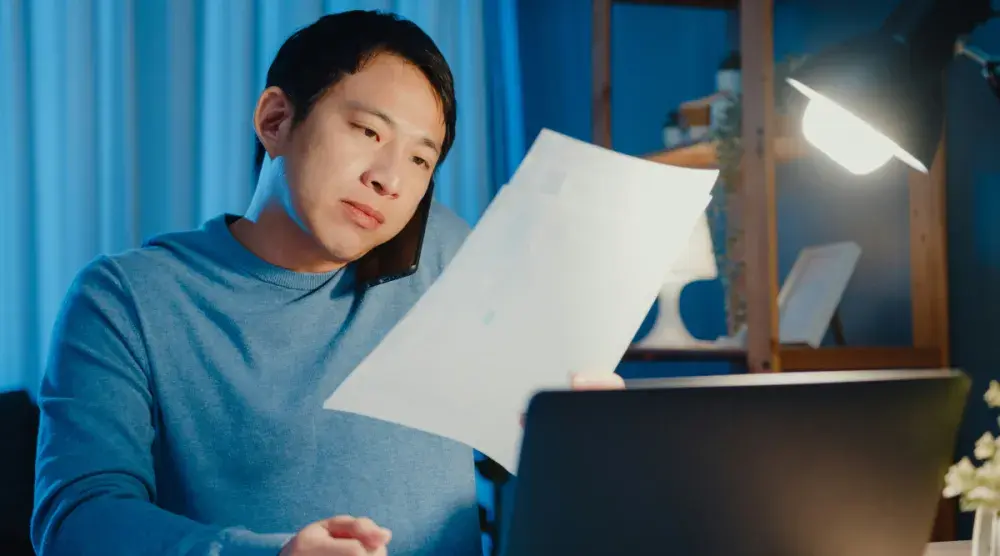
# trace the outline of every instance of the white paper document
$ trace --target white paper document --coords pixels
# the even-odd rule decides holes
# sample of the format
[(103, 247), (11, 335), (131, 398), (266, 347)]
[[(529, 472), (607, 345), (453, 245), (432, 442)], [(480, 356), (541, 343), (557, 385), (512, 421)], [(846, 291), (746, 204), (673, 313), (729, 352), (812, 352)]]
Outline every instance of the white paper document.
[(501, 189), (446, 270), (399, 323), (326, 401), (323, 407), (392, 422), (463, 442), (516, 473), (521, 437), (520, 416), (534, 393), (543, 389), (567, 389), (572, 372), (610, 372), (615, 369), (648, 312), (674, 260), (683, 251), (697, 219), (706, 209), (718, 171), (679, 168), (630, 157), (543, 129), (508, 185)]

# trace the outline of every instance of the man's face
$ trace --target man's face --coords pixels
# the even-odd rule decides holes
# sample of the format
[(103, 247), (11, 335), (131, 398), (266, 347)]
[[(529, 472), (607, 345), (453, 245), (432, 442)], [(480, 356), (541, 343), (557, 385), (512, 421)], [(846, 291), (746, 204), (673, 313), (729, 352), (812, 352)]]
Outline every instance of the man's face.
[(383, 54), (373, 59), (361, 71), (343, 78), (317, 102), (305, 120), (289, 133), (280, 154), (284, 154), (292, 216), (333, 260), (348, 263), (398, 234), (411, 218), (427, 190), (438, 159), (445, 133), (444, 117), (439, 100), (429, 82), (419, 69), (399, 57)]

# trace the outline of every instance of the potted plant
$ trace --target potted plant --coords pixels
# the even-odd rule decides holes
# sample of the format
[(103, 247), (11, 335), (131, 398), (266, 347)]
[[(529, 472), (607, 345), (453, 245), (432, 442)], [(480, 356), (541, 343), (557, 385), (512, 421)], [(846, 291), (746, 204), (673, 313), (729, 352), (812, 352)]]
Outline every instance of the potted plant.
[[(709, 217), (713, 227), (720, 278), (726, 295), (727, 326), (729, 334), (734, 334), (746, 321), (745, 288), (745, 265), (743, 261), (743, 230), (738, 218), (730, 218), (726, 216), (740, 214), (740, 167), (743, 154), (742, 143), (742, 86), (730, 101), (720, 111), (718, 123), (714, 123), (710, 139), (716, 142), (716, 154), (720, 175), (709, 209)], [(784, 101), (787, 84), (785, 78), (805, 60), (805, 56), (787, 58), (776, 64), (774, 70), (775, 112), (782, 115), (787, 107)], [(724, 62), (721, 71), (733, 71), (739, 64), (738, 57), (731, 56)], [(735, 74), (726, 74), (729, 81), (736, 79)]]

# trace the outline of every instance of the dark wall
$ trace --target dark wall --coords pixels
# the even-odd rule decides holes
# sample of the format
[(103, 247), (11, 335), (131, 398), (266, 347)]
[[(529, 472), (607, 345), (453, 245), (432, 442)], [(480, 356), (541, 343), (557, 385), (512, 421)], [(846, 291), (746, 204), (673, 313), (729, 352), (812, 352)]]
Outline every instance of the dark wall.
[[(948, 169), (947, 198), (950, 320), (953, 364), (967, 371), (974, 381), (966, 418), (960, 437), (960, 455), (971, 455), (974, 442), (986, 430), (997, 433), (997, 413), (987, 409), (982, 397), (991, 379), (1000, 379), (1000, 353), (995, 346), (1000, 335), (1000, 242), (1000, 221), (996, 216), (1000, 207), (1000, 103), (989, 90), (974, 64), (965, 60), (957, 60), (948, 70)], [(994, 21), (975, 32), (970, 38), (972, 42), (990, 52), (1000, 54), (1000, 22)], [(962, 532), (967, 539), (971, 529), (971, 515), (965, 513), (960, 521)]]
[[(862, 246), (862, 258), (841, 307), (848, 342), (860, 345), (905, 345), (911, 342), (908, 197), (905, 168), (897, 162), (864, 179), (851, 176), (818, 156), (779, 166), (777, 171), (779, 258), (779, 277), (784, 278), (802, 247), (850, 239)], [(960, 453), (970, 453), (973, 441), (987, 429), (997, 431), (996, 415), (987, 412), (981, 396), (990, 378), (1000, 377), (993, 345), (1000, 332), (1000, 292), (1000, 224), (993, 215), (1000, 207), (1000, 141), (994, 131), (1000, 124), (1000, 108), (971, 64), (959, 59), (949, 71), (948, 137), (949, 145), (948, 195), (949, 267), (953, 363), (974, 376), (974, 390), (960, 440)], [(615, 6), (612, 27), (612, 127), (614, 148), (635, 155), (660, 148), (660, 127), (664, 114), (679, 102), (712, 92), (714, 69), (728, 48), (725, 15), (719, 12), (644, 6)], [(543, 126), (590, 141), (590, 54), (591, 20), (590, 2), (575, 0), (521, 0), (519, 9), (527, 138), (529, 143)], [(775, 59), (811, 52), (877, 25), (897, 3), (893, 0), (775, 0)], [(711, 337), (722, 330), (721, 289), (717, 283), (691, 285), (682, 299), (682, 309), (695, 335)], [(632, 364), (623, 366), (622, 374), (648, 376), (726, 372), (726, 366)], [(1000, 26), (992, 24), (974, 33), (973, 40), (988, 50), (1000, 53)], [(969, 535), (969, 516), (963, 516), (960, 534)]]
[[(906, 345), (911, 343), (909, 228), (907, 170), (903, 164), (894, 162), (868, 176), (858, 177), (845, 172), (818, 153), (806, 159), (780, 165), (776, 173), (779, 249), (779, 276), (786, 276), (802, 247), (837, 241), (854, 241), (860, 245), (862, 253), (858, 266), (845, 294), (840, 310), (848, 343), (860, 345)], [(777, 3), (775, 14), (775, 57), (779, 62), (788, 56), (807, 54), (878, 25), (888, 14), (895, 3), (882, 0), (784, 0)]]
[[(668, 8), (627, 4), (614, 6), (612, 17), (612, 140), (614, 149), (637, 156), (663, 148), (661, 126), (668, 112), (683, 102), (711, 94), (715, 89), (715, 70), (728, 52), (726, 13), (722, 11)], [(591, 2), (576, 0), (522, 0), (519, 6), (526, 134), (529, 144), (543, 127), (585, 140), (591, 140)], [(722, 288), (717, 282), (691, 284), (682, 297), (682, 309), (693, 333), (698, 337), (712, 338), (725, 333)], [(716, 365), (664, 365), (647, 364), (626, 364), (619, 370), (626, 376), (653, 376), (726, 372), (727, 367)], [(640, 338), (651, 323), (651, 317), (639, 332)]]
[[(908, 220), (904, 169), (896, 164), (863, 179), (853, 178), (818, 156), (780, 166), (777, 171), (779, 239), (779, 276), (783, 280), (802, 247), (849, 239), (860, 244), (864, 253), (841, 310), (849, 342), (861, 345), (902, 345), (910, 342)], [(641, 154), (662, 148), (660, 130), (665, 114), (682, 102), (714, 92), (714, 71), (732, 45), (727, 32), (727, 13), (720, 11), (623, 4), (614, 6), (612, 21), (612, 128), (614, 149), (631, 154)], [(520, 5), (527, 140), (531, 141), (543, 126), (577, 137), (590, 140), (590, 61), (591, 15), (589, 3), (567, 0), (535, 0)], [(892, 7), (855, 0), (818, 2), (780, 2), (776, 9), (775, 58), (810, 52), (879, 21)], [(694, 335), (710, 339), (725, 332), (721, 285), (717, 282), (692, 284), (682, 297), (682, 309)], [(712, 372), (726, 367), (643, 365), (626, 365), (626, 372), (645, 375)]]
[[(851, 240), (860, 244), (864, 253), (841, 308), (848, 341), (860, 345), (903, 345), (910, 341), (909, 271), (907, 194), (904, 169), (898, 163), (862, 180), (846, 174), (820, 156), (781, 165), (777, 171), (779, 244), (779, 277), (783, 280), (802, 248), (828, 242)], [(612, 22), (612, 128), (614, 149), (637, 155), (662, 148), (660, 129), (665, 114), (682, 102), (714, 92), (714, 71), (731, 46), (727, 36), (727, 14), (721, 11), (624, 4), (614, 7)], [(590, 139), (590, 53), (591, 13), (589, 3), (569, 0), (542, 0), (520, 3), (526, 125), (529, 142), (543, 126), (583, 139)], [(855, 0), (815, 2), (780, 2), (776, 9), (775, 58), (809, 52), (881, 20), (892, 6)], [(725, 332), (721, 285), (701, 283), (690, 286), (681, 301), (687, 321), (695, 335), (710, 338)], [(673, 367), (654, 371), (669, 374), (692, 371)]]

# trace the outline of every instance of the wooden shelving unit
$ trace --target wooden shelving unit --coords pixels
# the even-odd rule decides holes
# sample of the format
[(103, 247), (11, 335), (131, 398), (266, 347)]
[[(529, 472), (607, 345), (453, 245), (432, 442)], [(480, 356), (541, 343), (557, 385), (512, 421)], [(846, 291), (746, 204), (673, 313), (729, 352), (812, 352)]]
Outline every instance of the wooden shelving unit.
[[(701, 141), (671, 149), (658, 151), (646, 154), (643, 158), (670, 165), (704, 169), (718, 168), (715, 142), (709, 141)], [(774, 156), (777, 163), (787, 162), (806, 156), (813, 150), (797, 131), (792, 123), (783, 118), (777, 118), (776, 123), (777, 132), (774, 141)], [(710, 105), (716, 94), (708, 97), (689, 101), (681, 107), (681, 114), (696, 118), (699, 124), (708, 124), (710, 120)]]
[[(906, 347), (829, 347), (813, 348), (806, 346), (785, 346), (779, 348), (785, 371), (860, 370), (898, 368), (934, 368), (939, 366), (940, 351), (932, 348)], [(748, 354), (747, 350), (730, 348), (672, 349), (643, 348), (628, 350), (624, 360), (653, 362), (658, 361), (726, 361), (740, 364), (744, 369)]]
[[(649, 153), (642, 158), (670, 165), (694, 168), (709, 169), (717, 167), (716, 145), (712, 142), (697, 142), (677, 148)], [(777, 162), (786, 162), (807, 155), (809, 147), (799, 138), (782, 136), (775, 139), (775, 157)]]
[[(780, 345), (778, 339), (775, 165), (810, 155), (811, 147), (775, 116), (773, 82), (773, 0), (593, 0), (594, 17), (592, 60), (593, 142), (611, 148), (610, 22), (613, 3), (624, 3), (739, 10), (743, 94), (743, 146), (741, 215), (745, 236), (744, 260), (746, 272), (747, 333), (746, 368), (749, 372), (760, 372), (943, 367), (949, 365), (949, 352), (944, 187), (945, 152), (943, 143), (929, 175), (912, 172), (909, 179), (910, 197), (910, 234), (913, 346), (894, 347), (834, 347), (817, 349)], [(703, 142), (648, 154), (644, 158), (667, 164), (696, 168), (713, 168), (717, 166), (716, 147), (712, 142)], [(653, 350), (634, 348), (627, 355), (627, 360), (733, 359), (732, 350), (683, 355), (680, 350)]]
[[(745, 233), (744, 263), (747, 276), (747, 349), (673, 350), (631, 349), (624, 359), (635, 361), (743, 361), (748, 372), (804, 371), (947, 367), (949, 363), (949, 324), (945, 208), (945, 178), (946, 152), (943, 139), (929, 175), (913, 172), (909, 176), (911, 286), (913, 345), (900, 347), (852, 347), (814, 348), (779, 345), (778, 339), (775, 165), (806, 155), (810, 149), (775, 119), (774, 101), (773, 0), (593, 0), (592, 74), (593, 142), (611, 148), (611, 123), (610, 40), (612, 4), (626, 3), (736, 10), (739, 18), (743, 105), (743, 143), (741, 216)], [(716, 151), (713, 143), (700, 143), (647, 155), (648, 159), (667, 164), (699, 168), (715, 168)], [(933, 534), (935, 542), (955, 539), (955, 504), (943, 500)]]

